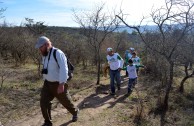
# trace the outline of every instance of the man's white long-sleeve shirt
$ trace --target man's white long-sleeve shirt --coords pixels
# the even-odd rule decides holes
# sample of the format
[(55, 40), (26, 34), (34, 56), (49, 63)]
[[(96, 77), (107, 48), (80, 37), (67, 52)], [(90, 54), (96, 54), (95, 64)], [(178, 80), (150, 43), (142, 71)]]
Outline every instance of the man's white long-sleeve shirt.
[[(56, 56), (57, 62), (56, 61), (53, 54), (55, 48), (53, 46), (51, 50), (50, 48), (50, 51), (49, 51), (47, 56), (43, 56), (42, 58), (42, 62), (44, 69), (48, 69), (48, 74), (43, 74), (43, 79), (46, 80), (51, 81), (49, 82), (54, 82), (58, 81), (60, 83), (66, 83), (67, 81), (68, 76), (68, 72), (67, 59), (64, 53), (59, 49), (57, 49), (56, 54)], [(49, 53), (50, 55), (50, 60), (49, 57)], [(47, 66), (48, 63), (48, 68)], [(49, 52), (51, 51), (51, 53)], [(48, 60), (49, 58), (49, 62)], [(58, 65), (57, 63), (58, 62)]]
[(113, 56), (107, 55), (107, 59), (110, 66), (110, 69), (113, 70), (117, 70), (119, 68), (123, 68), (124, 61), (123, 60), (121, 57), (118, 53), (114, 53), (114, 55)]

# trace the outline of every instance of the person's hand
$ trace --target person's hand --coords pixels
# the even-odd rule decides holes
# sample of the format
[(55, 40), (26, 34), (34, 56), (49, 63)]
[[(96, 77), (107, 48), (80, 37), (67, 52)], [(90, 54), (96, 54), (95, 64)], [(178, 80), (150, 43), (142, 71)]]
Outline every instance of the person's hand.
[(57, 91), (58, 95), (59, 94), (64, 92), (64, 84), (59, 84)]
[(118, 71), (121, 71), (121, 68), (118, 68)]

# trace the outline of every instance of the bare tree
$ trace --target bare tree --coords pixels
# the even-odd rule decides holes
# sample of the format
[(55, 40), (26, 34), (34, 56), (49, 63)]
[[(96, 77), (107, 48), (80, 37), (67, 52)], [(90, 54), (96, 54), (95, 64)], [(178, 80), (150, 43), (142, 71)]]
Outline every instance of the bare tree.
[[(122, 15), (117, 15), (118, 18), (127, 26), (137, 31), (142, 40), (145, 44), (146, 47), (154, 53), (157, 53), (160, 57), (162, 59), (167, 62), (168, 77), (169, 75), (167, 82), (165, 95), (162, 107), (163, 107), (164, 112), (168, 110), (168, 104), (169, 94), (172, 87), (174, 74), (173, 72), (175, 64), (179, 55), (180, 55), (179, 50), (179, 48), (185, 37), (193, 28), (193, 14), (192, 9), (194, 4), (189, 1), (183, 1), (165, 0), (166, 5), (165, 6), (155, 10), (152, 10), (151, 14), (152, 22), (156, 24), (157, 28), (153, 31), (142, 32), (140, 29), (140, 25), (138, 26), (131, 26), (127, 24), (124, 20)], [(141, 23), (143, 20), (139, 22)]]
[(87, 41), (89, 45), (94, 51), (94, 56), (96, 61), (97, 67), (97, 84), (99, 84), (100, 80), (100, 76), (101, 58), (101, 48), (107, 36), (113, 32), (117, 27), (119, 23), (119, 22), (116, 17), (111, 15), (111, 14), (108, 15), (107, 13), (103, 12), (104, 6), (105, 4), (102, 5), (96, 8), (97, 9), (92, 12), (88, 13), (83, 13), (82, 15), (78, 15), (75, 13), (74, 13), (76, 20), (76, 21), (81, 27), (83, 31), (83, 33), (87, 38), (88, 39)]
[[(26, 42), (31, 43), (34, 45), (34, 43), (31, 41), (33, 40), (35, 41), (34, 37), (35, 38), (36, 38), (40, 36), (41, 35), (45, 35), (47, 30), (47, 25), (45, 25), (45, 22), (39, 21), (34, 21), (34, 19), (26, 18), (25, 17), (26, 23), (24, 24), (33, 35), (31, 38), (33, 39), (31, 40), (29, 39), (25, 39)], [(34, 60), (38, 67), (38, 73), (40, 77), (41, 62), (41, 58), (39, 54), (38, 55), (37, 50), (34, 50), (34, 46), (32, 48), (32, 46), (28, 49), (30, 50), (29, 53), (32, 59)]]
[(14, 75), (15, 75), (13, 71), (5, 67), (5, 62), (2, 60), (0, 60), (1, 65), (0, 68), (0, 78), (1, 78), (0, 82), (1, 80), (0, 85), (0, 92), (3, 88), (3, 85), (6, 79), (11, 76)]
[(189, 74), (188, 69), (188, 64), (185, 64), (184, 67), (185, 76), (182, 80), (180, 84), (179, 90), (182, 94), (184, 91), (184, 84), (186, 80), (192, 77), (193, 77), (194, 73), (194, 72), (193, 72)]
[(59, 36), (54, 39), (53, 38), (53, 42), (56, 47), (60, 47), (60, 49), (64, 51), (67, 56), (71, 61), (71, 62), (78, 64), (81, 62), (79, 61), (83, 61), (88, 59), (88, 55), (90, 54), (89, 49), (85, 49), (87, 42), (86, 44), (86, 40), (84, 36), (77, 33), (69, 34), (64, 32), (60, 34), (57, 35)]
[(6, 12), (6, 8), (0, 8), (0, 19), (4, 17), (3, 14), (5, 10)]
[(194, 73), (194, 71), (190, 68), (188, 68), (192, 66), (191, 65), (194, 61), (194, 56), (193, 58), (194, 51), (193, 47), (194, 45), (194, 41), (193, 32), (191, 32), (186, 36), (185, 40), (182, 45), (180, 49), (181, 50), (183, 50), (179, 52), (181, 52), (180, 59), (179, 57), (180, 61), (177, 63), (179, 63), (178, 65), (182, 67), (182, 63), (184, 66), (184, 71), (185, 75), (181, 81), (179, 89), (179, 90), (182, 94), (184, 91), (184, 85), (187, 80), (188, 79), (192, 77), (193, 77)]
[(37, 22), (33, 20), (35, 19), (25, 18), (26, 22), (25, 24), (26, 26), (29, 30), (30, 31), (35, 35), (38, 35), (45, 34), (46, 30), (47, 30), (47, 25), (46, 27), (45, 22), (39, 21)]
[(4, 69), (1, 69), (0, 72), (1, 81), (0, 90), (0, 92), (3, 88), (4, 81), (9, 77), (13, 75), (13, 73), (14, 72), (10, 71)]
[(117, 52), (119, 49), (120, 48), (123, 50), (124, 49), (128, 46), (127, 45), (128, 40), (127, 42), (128, 37), (127, 39), (128, 34), (127, 31), (125, 31), (121, 33), (117, 33), (115, 37), (116, 39), (116, 44), (115, 51)]

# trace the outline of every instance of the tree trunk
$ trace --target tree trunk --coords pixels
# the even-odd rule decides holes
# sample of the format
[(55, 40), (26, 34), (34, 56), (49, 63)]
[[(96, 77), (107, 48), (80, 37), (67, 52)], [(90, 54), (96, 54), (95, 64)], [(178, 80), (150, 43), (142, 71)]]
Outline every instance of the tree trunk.
[(189, 63), (185, 63), (185, 68), (184, 66), (185, 70), (185, 76), (181, 82), (180, 85), (179, 89), (180, 93), (183, 93), (184, 91), (184, 84), (187, 79), (193, 76), (193, 73), (189, 75), (188, 70)]
[(185, 81), (193, 76), (193, 72), (192, 74), (184, 77), (180, 84), (180, 85), (179, 89), (180, 93), (184, 93), (184, 85)]
[(82, 63), (83, 69), (86, 69), (87, 67), (87, 60), (83, 59), (82, 58)]
[(2, 75), (1, 80), (1, 84), (0, 91), (2, 89), (3, 85), (3, 81), (4, 79)]
[(180, 93), (183, 93), (184, 91), (184, 83), (189, 77), (190, 76), (185, 76), (181, 82), (180, 84), (180, 88), (179, 89)]
[(170, 62), (170, 75), (168, 83), (166, 87), (166, 92), (164, 101), (163, 110), (166, 111), (168, 110), (168, 102), (170, 91), (172, 87), (173, 79), (173, 71), (174, 63), (172, 62)]
[(192, 66), (193, 66), (191, 61), (190, 63), (189, 61), (189, 70), (192, 70)]
[(38, 74), (40, 78), (41, 76), (41, 71), (40, 73), (41, 69), (40, 71), (41, 67), (41, 63), (39, 59), (38, 62)]
[(95, 84), (99, 85), (100, 83), (100, 71), (101, 59), (100, 61), (101, 57), (99, 52), (98, 56), (98, 60), (96, 61), (98, 61), (97, 68), (98, 73), (97, 74), (97, 83)]

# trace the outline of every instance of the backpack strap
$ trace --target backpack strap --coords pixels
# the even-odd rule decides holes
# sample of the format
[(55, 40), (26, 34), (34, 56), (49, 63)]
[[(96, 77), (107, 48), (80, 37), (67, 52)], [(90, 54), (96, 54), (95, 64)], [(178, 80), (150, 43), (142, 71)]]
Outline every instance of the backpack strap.
[(57, 60), (56, 55), (56, 53), (57, 49), (54, 49), (53, 54), (55, 60), (58, 65), (59, 69), (60, 67)]
[[(66, 56), (67, 62), (67, 63), (69, 71), (71, 70), (72, 72), (74, 69), (74, 67), (67, 57)], [(54, 49), (53, 54), (54, 58), (57, 63), (59, 68), (60, 68), (60, 67), (57, 60), (56, 55), (56, 53), (57, 49)]]

